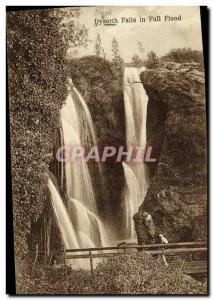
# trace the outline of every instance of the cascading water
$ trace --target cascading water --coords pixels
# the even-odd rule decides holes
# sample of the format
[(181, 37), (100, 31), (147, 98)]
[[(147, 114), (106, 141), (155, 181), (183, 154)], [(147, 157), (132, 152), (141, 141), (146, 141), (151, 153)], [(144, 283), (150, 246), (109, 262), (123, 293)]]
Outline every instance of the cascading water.
[[(87, 236), (87, 240), (89, 240), (91, 245), (93, 245), (93, 247), (98, 246), (107, 246), (107, 241), (108, 239), (102, 223), (95, 213), (94, 213), (87, 209), (88, 208), (79, 201), (75, 199), (71, 198), (70, 197), (68, 205), (71, 217), (72, 216), (74, 216), (75, 224), (75, 226), (77, 234), (82, 233), (80, 234), (84, 233), (84, 236)], [(87, 243), (88, 242), (84, 239), (79, 238), (80, 246), (83, 247), (81, 248), (88, 247)]]
[[(99, 216), (89, 166), (85, 159), (79, 159), (74, 161), (67, 160), (61, 166), (61, 177), (57, 179), (61, 187), (61, 193), (64, 193), (63, 201), (59, 191), (50, 179), (48, 185), (51, 193), (53, 206), (55, 213), (64, 242), (66, 248), (108, 246), (108, 238), (101, 220)], [(93, 123), (89, 110), (83, 98), (70, 80), (69, 85), (69, 94), (60, 112), (60, 120), (61, 124), (60, 133), (60, 138), (61, 144), (67, 147), (80, 146), (92, 146), (97, 145)], [(126, 138), (127, 146), (146, 148), (146, 119), (148, 98), (141, 82), (138, 72), (136, 68), (126, 68), (124, 74), (124, 97), (126, 124)], [(149, 182), (144, 162), (130, 162), (122, 162), (124, 170), (126, 184), (125, 191), (125, 209), (124, 214), (126, 222), (126, 226), (127, 238), (134, 238), (134, 226), (132, 218), (134, 214), (142, 203), (146, 194)]]
[[(148, 97), (142, 84), (140, 78), (138, 69), (134, 68), (125, 68), (124, 73), (124, 103), (125, 109), (126, 131), (126, 139), (127, 147), (131, 146), (134, 148), (139, 147), (145, 151), (146, 143), (146, 127), (147, 109)], [(143, 202), (149, 185), (149, 181), (147, 173), (146, 167), (143, 161), (139, 162), (133, 162), (129, 162), (123, 163), (126, 184), (125, 191), (125, 215), (127, 216), (126, 225), (126, 229), (128, 233), (128, 238), (134, 238), (134, 231), (133, 216), (137, 211), (139, 207)]]
[(135, 212), (136, 207), (140, 202), (141, 199), (139, 185), (138, 186), (138, 181), (132, 169), (124, 162), (122, 162), (122, 163), (124, 170), (125, 177), (127, 188), (126, 186), (125, 195), (125, 214), (126, 226), (128, 229), (129, 234), (130, 232), (130, 237), (134, 237), (134, 225), (131, 218)]
[(51, 200), (53, 209), (55, 214), (59, 229), (63, 238), (64, 243), (66, 248), (79, 248), (79, 244), (77, 238), (74, 227), (71, 221), (66, 208), (61, 198), (60, 194), (52, 180), (49, 177), (48, 182), (48, 187), (50, 191), (51, 195)]
[[(106, 246), (108, 238), (103, 225), (98, 215), (98, 213), (92, 181), (88, 165), (84, 158), (72, 161), (67, 159), (61, 166), (61, 176), (65, 176), (65, 186), (62, 185), (66, 206), (63, 202), (62, 198), (50, 179), (48, 185), (51, 193), (53, 206), (61, 234), (66, 248), (78, 248), (97, 247)], [(77, 90), (70, 79), (69, 82), (69, 93), (64, 105), (60, 112), (60, 117), (61, 127), (60, 131), (61, 135), (61, 142), (67, 149), (71, 149), (75, 146), (81, 147), (97, 145), (93, 123), (89, 110), (83, 98)], [(62, 183), (64, 182), (63, 178), (58, 178), (58, 182)], [(65, 217), (66, 221), (62, 222)], [(60, 209), (55, 210), (55, 207)]]

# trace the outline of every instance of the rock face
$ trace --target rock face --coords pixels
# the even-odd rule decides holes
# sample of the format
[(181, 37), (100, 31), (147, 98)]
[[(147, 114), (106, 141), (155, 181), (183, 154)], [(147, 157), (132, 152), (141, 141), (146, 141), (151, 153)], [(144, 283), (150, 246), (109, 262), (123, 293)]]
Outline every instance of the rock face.
[(150, 174), (154, 176), (150, 187), (143, 205), (143, 209), (151, 213), (158, 228), (171, 242), (176, 241), (206, 240), (207, 214), (207, 154), (206, 149), (207, 145), (206, 124), (205, 83), (204, 72), (198, 63), (182, 63), (166, 62), (157, 70), (148, 70), (144, 73), (142, 73), (141, 78), (149, 98), (147, 122), (148, 140), (148, 145), (153, 146), (158, 157), (158, 163), (154, 165), (150, 165)]

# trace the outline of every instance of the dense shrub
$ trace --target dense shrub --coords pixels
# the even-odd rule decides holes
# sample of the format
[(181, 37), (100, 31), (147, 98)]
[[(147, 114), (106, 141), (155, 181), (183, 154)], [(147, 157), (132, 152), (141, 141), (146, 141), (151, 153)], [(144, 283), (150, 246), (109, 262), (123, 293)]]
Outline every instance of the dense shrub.
[(95, 289), (98, 293), (115, 294), (182, 294), (201, 293), (205, 293), (205, 286), (193, 280), (194, 279), (188, 280), (189, 278), (184, 276), (180, 269), (175, 270), (170, 268), (166, 268), (163, 264), (162, 258), (160, 257), (156, 259), (145, 253), (141, 254), (142, 255), (134, 254), (122, 257), (122, 256), (111, 258), (106, 262), (104, 262), (98, 266), (96, 273), (96, 278), (94, 284)]
[[(66, 95), (66, 76), (64, 58), (66, 49), (59, 37), (58, 28), (58, 20), (55, 15), (55, 10), (45, 10), (21, 11), (16, 11), (8, 12), (7, 17), (7, 43), (8, 65), (9, 100), (10, 118), (11, 140), (12, 172), (13, 178), (13, 201), (14, 221), (15, 247), (16, 255), (22, 255), (27, 249), (26, 237), (30, 230), (31, 223), (36, 221), (44, 209), (47, 198), (46, 183), (44, 173), (48, 170), (52, 155), (54, 131), (57, 126), (58, 111)], [(52, 46), (57, 42), (57, 47)]]
[(8, 60), (9, 94), (12, 157), (13, 191), (14, 228), (15, 236), (15, 250), (17, 255), (22, 255), (27, 247), (26, 240), (26, 236), (30, 229), (31, 222), (36, 221), (44, 208), (47, 197), (44, 173), (48, 169), (52, 154), (52, 139), (54, 130), (57, 126), (57, 111), (61, 104), (66, 92), (66, 88), (62, 83), (66, 80), (62, 56), (63, 52), (63, 46), (59, 40), (57, 49), (52, 47), (57, 35), (57, 21), (53, 13), (47, 10), (9, 12), (7, 16), (8, 52)]
[(190, 277), (183, 274), (180, 268), (175, 270), (164, 266), (161, 257), (155, 258), (145, 253), (138, 254), (138, 253), (128, 255), (112, 257), (99, 264), (95, 270), (95, 276), (93, 280), (90, 271), (80, 270), (73, 270), (69, 267), (56, 269), (49, 268), (44, 271), (42, 268), (38, 269), (33, 276), (26, 275), (26, 281), (21, 293), (40, 294), (207, 294), (207, 288), (206, 283), (199, 282)]
[(197, 50), (193, 50), (190, 48), (176, 48), (178, 49), (173, 49), (166, 55), (162, 57), (162, 60), (169, 61), (171, 61), (179, 63), (188, 63), (192, 62), (201, 63), (203, 62), (203, 55), (202, 51)]
[(147, 54), (146, 64), (145, 62), (145, 64), (147, 68), (151, 69), (155, 69), (159, 67), (159, 58), (157, 56), (155, 52), (151, 51)]

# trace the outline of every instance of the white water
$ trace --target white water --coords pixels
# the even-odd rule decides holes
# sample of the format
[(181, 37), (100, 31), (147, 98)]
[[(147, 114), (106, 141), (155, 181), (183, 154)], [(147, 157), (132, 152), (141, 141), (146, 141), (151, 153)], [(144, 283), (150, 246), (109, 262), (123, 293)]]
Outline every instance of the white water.
[[(147, 109), (148, 97), (142, 83), (141, 82), (138, 70), (135, 68), (125, 68), (124, 73), (124, 103), (125, 109), (126, 131), (126, 140), (127, 146), (140, 147), (145, 150), (146, 144), (146, 129)], [(139, 206), (143, 203), (149, 184), (149, 180), (147, 175), (147, 171), (144, 162), (129, 162), (127, 163), (123, 163), (126, 184), (125, 193), (125, 215), (129, 217), (127, 217), (126, 225), (129, 229), (129, 234), (128, 238), (134, 238), (134, 225), (132, 217), (138, 210)]]
[[(57, 189), (50, 179), (48, 184), (52, 197), (52, 202), (59, 228), (66, 248), (81, 248), (104, 246), (108, 246), (108, 238), (101, 220), (98, 214), (97, 206), (89, 168), (87, 163), (83, 158), (76, 161), (66, 161), (61, 169), (61, 175), (65, 177), (65, 182), (60, 177), (58, 180), (65, 194), (67, 201), (66, 207)], [(86, 146), (97, 145), (94, 127), (90, 113), (86, 103), (71, 81), (70, 84), (69, 94), (60, 112), (61, 128), (61, 142), (67, 146)], [(133, 68), (126, 68), (124, 74), (124, 95), (126, 126), (126, 140), (128, 146), (146, 147), (146, 123), (148, 98), (139, 77), (137, 69)], [(126, 181), (125, 194), (125, 205), (124, 214), (126, 222), (126, 230), (128, 239), (134, 238), (134, 225), (132, 217), (144, 200), (149, 183), (145, 163), (122, 162)]]
[(51, 179), (49, 177), (48, 182), (48, 187), (50, 191), (51, 195), (51, 200), (52, 204), (60, 232), (63, 237), (63, 240), (66, 248), (79, 248), (79, 244), (76, 235), (75, 230), (69, 216), (66, 208), (56, 187)]
[[(80, 104), (79, 109), (80, 110), (84, 109), (83, 110), (84, 114), (83, 115), (81, 110), (81, 139), (82, 145), (86, 145), (89, 146), (89, 150), (92, 146), (96, 146), (98, 145), (95, 132), (93, 121), (87, 105), (82, 96), (74, 85), (71, 79), (69, 79), (69, 82), (71, 87), (70, 89), (74, 94), (78, 101), (77, 101), (76, 105)], [(102, 170), (100, 162), (98, 162), (99, 173), (102, 180)]]
[(100, 220), (94, 213), (89, 210), (79, 201), (75, 199), (71, 198), (69, 199), (69, 203), (68, 205), (70, 213), (75, 221), (75, 226), (77, 233), (84, 233), (84, 237), (87, 236), (86, 240), (79, 237), (80, 247), (84, 248), (90, 246), (86, 244), (88, 239), (90, 244), (94, 245), (93, 246), (93, 247), (97, 247), (106, 246), (108, 241), (108, 238), (101, 221)]
[[(67, 205), (66, 208), (59, 193), (53, 184), (48, 184), (52, 198), (52, 202), (59, 227), (66, 248), (85, 248), (106, 246), (108, 239), (101, 220), (98, 216), (97, 206), (89, 168), (85, 159), (79, 159), (74, 161), (66, 160), (61, 169), (61, 175), (64, 175), (65, 179), (65, 186), (63, 192), (67, 201)], [(77, 90), (70, 79), (69, 82), (69, 94), (60, 112), (61, 130), (61, 140), (66, 147), (80, 146), (86, 146), (90, 147), (97, 144), (93, 122), (88, 108), (83, 98)], [(58, 178), (58, 182), (63, 186), (63, 182), (62, 178)]]
[(96, 136), (93, 123), (88, 107), (85, 102), (82, 96), (78, 91), (74, 85), (72, 85), (73, 91), (75, 94), (80, 103), (81, 107), (82, 107), (86, 117), (84, 118), (82, 118), (82, 124), (81, 128), (85, 129), (83, 131), (82, 129), (81, 135), (82, 143), (85, 144), (89, 144), (90, 148), (91, 147), (98, 144), (97, 143)]
[(138, 181), (132, 169), (124, 162), (122, 162), (122, 163), (124, 170), (125, 178), (127, 187), (125, 189), (125, 210), (126, 230), (127, 233), (131, 238), (134, 237), (134, 225), (132, 221), (131, 217), (137, 210), (140, 204), (141, 199), (139, 185), (138, 186)]

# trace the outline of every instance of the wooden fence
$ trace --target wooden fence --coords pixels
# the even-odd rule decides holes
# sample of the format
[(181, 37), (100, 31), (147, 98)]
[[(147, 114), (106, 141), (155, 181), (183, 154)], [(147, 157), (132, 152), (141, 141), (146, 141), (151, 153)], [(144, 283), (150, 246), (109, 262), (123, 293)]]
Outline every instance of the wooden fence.
[[(56, 256), (58, 261), (63, 260), (66, 265), (68, 260), (85, 259), (89, 259), (90, 263), (90, 267), (92, 276), (94, 277), (94, 259), (101, 258), (105, 258), (117, 256), (122, 256), (125, 260), (125, 256), (130, 255), (134, 252), (134, 253), (139, 254), (142, 252), (146, 252), (150, 255), (161, 256), (169, 260), (168, 265), (173, 268), (181, 267), (185, 274), (204, 273), (208, 273), (208, 267), (207, 258), (208, 250), (206, 242), (186, 242), (184, 243), (153, 244), (145, 245), (131, 244), (125, 243), (117, 246), (103, 247), (90, 248), (72, 249), (66, 249), (62, 251), (51, 251), (48, 255), (46, 262), (49, 266), (51, 264), (54, 256)], [(30, 253), (35, 254), (35, 258), (32, 270), (33, 271), (39, 256), (44, 255), (44, 251), (39, 251), (37, 247), (35, 252)]]
[[(109, 247), (86, 248), (80, 249), (66, 249), (64, 253), (65, 255), (65, 260), (79, 259), (83, 259), (88, 258), (90, 262), (92, 276), (94, 276), (94, 269), (93, 260), (97, 258), (105, 258), (117, 256), (123, 256), (125, 260), (125, 255), (129, 255), (133, 252), (140, 254), (143, 250), (144, 251), (151, 255), (160, 255), (168, 257), (172, 256), (172, 260), (169, 264), (171, 267), (176, 268), (182, 264), (182, 268), (185, 274), (200, 273), (207, 273), (207, 253), (208, 249), (205, 242), (186, 242), (184, 243), (175, 243), (161, 244), (139, 245), (134, 245), (124, 244), (119, 246)], [(204, 258), (203, 260), (192, 260), (194, 255), (195, 254), (203, 254)], [(183, 256), (184, 254), (184, 260), (183, 257), (178, 261), (177, 258)], [(189, 261), (185, 261), (188, 257)]]

